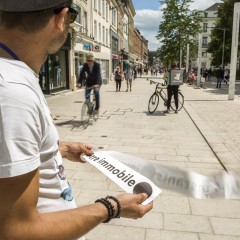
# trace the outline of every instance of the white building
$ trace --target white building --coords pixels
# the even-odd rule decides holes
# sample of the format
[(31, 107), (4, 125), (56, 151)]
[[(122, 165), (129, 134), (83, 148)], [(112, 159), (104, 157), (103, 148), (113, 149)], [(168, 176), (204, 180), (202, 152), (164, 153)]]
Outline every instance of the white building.
[(102, 70), (103, 82), (106, 83), (109, 81), (109, 77), (110, 51), (110, 15), (109, 0), (74, 0), (74, 7), (79, 13), (77, 20), (74, 24), (73, 42), (74, 48), (75, 68), (76, 82), (79, 76), (79, 66), (86, 61), (86, 54), (90, 53), (94, 54), (95, 60), (101, 64)]
[(212, 54), (211, 53), (207, 53), (207, 49), (209, 44), (211, 40), (211, 32), (215, 26), (216, 21), (218, 18), (218, 7), (222, 4), (220, 3), (215, 3), (215, 4), (203, 11), (202, 15), (203, 19), (203, 21), (201, 24), (203, 30), (201, 34), (202, 36), (201, 58), (201, 62), (202, 66), (203, 69), (207, 68), (207, 69), (211, 68), (212, 56)]

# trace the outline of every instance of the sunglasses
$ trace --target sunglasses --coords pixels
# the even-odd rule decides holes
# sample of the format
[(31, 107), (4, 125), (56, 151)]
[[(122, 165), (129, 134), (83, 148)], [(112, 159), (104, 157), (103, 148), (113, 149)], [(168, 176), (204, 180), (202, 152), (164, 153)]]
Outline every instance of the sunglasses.
[(93, 62), (93, 60), (87, 60), (87, 62)]
[(60, 8), (58, 8), (54, 10), (54, 14), (59, 14), (64, 8), (68, 8), (68, 12), (70, 16), (70, 24), (75, 22), (76, 19), (78, 15), (78, 11), (77, 11), (74, 9), (70, 7), (66, 6)]

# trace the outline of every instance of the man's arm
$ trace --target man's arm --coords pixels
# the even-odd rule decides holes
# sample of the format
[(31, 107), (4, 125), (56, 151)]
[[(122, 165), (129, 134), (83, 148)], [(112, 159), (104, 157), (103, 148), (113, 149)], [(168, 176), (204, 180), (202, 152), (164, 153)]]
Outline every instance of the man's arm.
[[(108, 218), (106, 207), (100, 203), (93, 204), (88, 206), (71, 210), (62, 211), (51, 213), (40, 214), (36, 208), (38, 199), (39, 189), (39, 170), (34, 171), (24, 175), (11, 178), (0, 179), (0, 240), (74, 240), (84, 235), (100, 223)], [(139, 205), (148, 197), (144, 194), (133, 195), (129, 194), (123, 194), (118, 196), (118, 198), (122, 206), (122, 216), (130, 218), (137, 218), (141, 217), (152, 208), (152, 204), (145, 206)], [(116, 205), (113, 201), (114, 206), (116, 207)]]
[(83, 66), (80, 72), (79, 79), (78, 78), (78, 83), (81, 83), (84, 78), (84, 77), (86, 70), (86, 66), (84, 63)]
[(98, 77), (97, 84), (101, 86), (103, 81), (102, 78), (102, 71), (101, 66), (102, 65), (98, 64)]
[(84, 154), (90, 156), (93, 154), (92, 147), (89, 145), (83, 143), (77, 142), (60, 142), (59, 146), (59, 150), (62, 156), (62, 157), (75, 162), (81, 162), (85, 163), (85, 162), (81, 160), (81, 155)]

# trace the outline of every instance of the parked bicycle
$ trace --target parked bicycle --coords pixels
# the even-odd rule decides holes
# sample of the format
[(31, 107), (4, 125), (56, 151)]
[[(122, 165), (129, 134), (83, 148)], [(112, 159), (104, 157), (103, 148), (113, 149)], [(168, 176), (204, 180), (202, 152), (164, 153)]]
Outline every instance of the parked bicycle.
[(92, 90), (91, 91), (87, 97), (86, 95), (86, 99), (82, 107), (81, 116), (81, 120), (84, 128), (88, 128), (86, 127), (90, 124), (91, 120), (96, 122), (99, 116), (99, 111), (97, 111), (95, 110), (96, 104), (95, 96), (93, 92), (95, 88), (99, 88), (99, 86), (94, 86), (86, 89)]
[[(156, 110), (159, 104), (159, 102), (160, 96), (164, 103), (164, 106), (167, 107), (167, 92), (164, 90), (167, 89), (167, 85), (165, 84), (164, 84), (150, 80), (150, 84), (157, 84), (155, 90), (155, 91), (152, 95), (149, 100), (148, 106), (148, 110), (150, 114), (153, 114)], [(183, 108), (184, 102), (184, 97), (180, 90), (178, 92), (179, 106), (178, 111), (179, 111)], [(170, 105), (171, 109), (175, 111), (176, 109), (175, 103), (173, 98)]]

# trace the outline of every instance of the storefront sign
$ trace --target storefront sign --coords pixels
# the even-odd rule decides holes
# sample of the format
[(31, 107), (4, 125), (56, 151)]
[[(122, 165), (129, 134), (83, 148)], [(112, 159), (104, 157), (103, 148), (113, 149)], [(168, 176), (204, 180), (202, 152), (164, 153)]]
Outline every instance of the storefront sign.
[(93, 51), (96, 52), (101, 52), (101, 45), (94, 45), (93, 47)]
[(121, 56), (112, 54), (112, 59), (119, 59), (120, 57)]
[(83, 50), (89, 51), (93, 51), (93, 46), (89, 44), (83, 44)]

